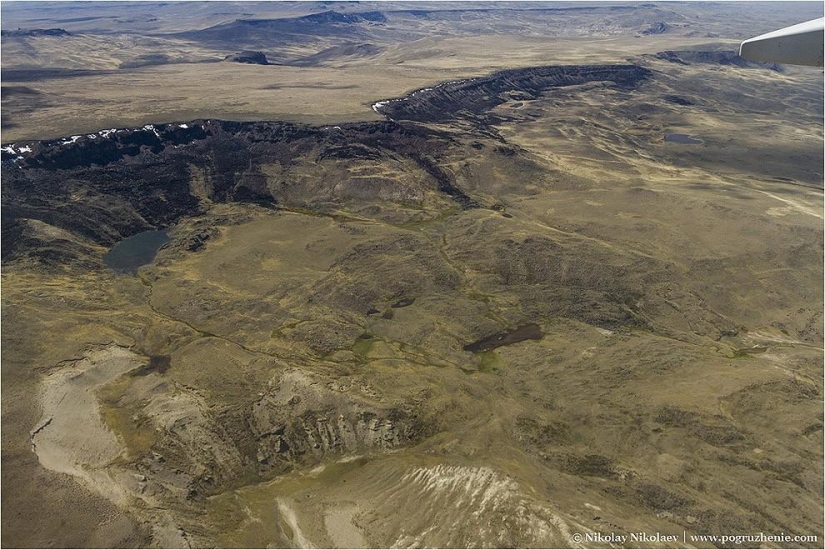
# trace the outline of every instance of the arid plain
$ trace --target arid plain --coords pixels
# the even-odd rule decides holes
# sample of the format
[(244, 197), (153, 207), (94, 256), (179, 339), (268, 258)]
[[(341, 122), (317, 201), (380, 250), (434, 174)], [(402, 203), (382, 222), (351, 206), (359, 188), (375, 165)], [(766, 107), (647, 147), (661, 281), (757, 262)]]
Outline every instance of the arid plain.
[[(823, 125), (822, 70), (749, 64), (732, 53), (741, 39), (823, 14), (821, 4), (553, 4), (197, 3), (183, 13), (177, 4), (3, 4), (3, 152), (2, 546), (303, 547), (610, 547), (577, 539), (576, 533), (659, 533), (679, 535), (668, 547), (724, 545), (687, 539), (692, 535), (792, 534), (818, 536), (818, 543), (778, 543), (774, 546), (821, 546), (823, 534)], [(152, 263), (131, 274), (115, 274), (102, 259), (124, 237), (165, 228), (171, 238)], [(252, 51), (264, 53), (267, 65), (234, 62)]]

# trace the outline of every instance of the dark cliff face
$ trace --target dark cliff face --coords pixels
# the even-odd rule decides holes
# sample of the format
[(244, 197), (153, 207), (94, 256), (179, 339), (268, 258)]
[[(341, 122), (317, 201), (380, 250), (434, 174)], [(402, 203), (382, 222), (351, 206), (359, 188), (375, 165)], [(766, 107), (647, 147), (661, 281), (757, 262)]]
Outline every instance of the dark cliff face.
[[(150, 125), (140, 128), (107, 130), (55, 140), (11, 144), (2, 147), (4, 261), (30, 255), (39, 246), (34, 227), (41, 222), (64, 232), (85, 246), (108, 246), (139, 231), (169, 226), (183, 217), (200, 213), (207, 202), (246, 202), (273, 207), (278, 205), (310, 208), (349, 199), (336, 194), (335, 185), (347, 180), (347, 187), (358, 186), (358, 200), (386, 201), (386, 193), (401, 203), (429, 188), (445, 194), (465, 208), (479, 207), (479, 202), (457, 187), (455, 174), (446, 166), (448, 158), (467, 158), (461, 136), (402, 121), (442, 121), (472, 113), (480, 114), (506, 100), (501, 95), (516, 93), (533, 97), (552, 87), (608, 80), (628, 89), (649, 75), (649, 71), (635, 66), (551, 67), (505, 71), (483, 78), (443, 84), (434, 89), (415, 92), (404, 101), (380, 102), (375, 108), (396, 120), (322, 127), (278, 122), (243, 123), (213, 120)], [(388, 162), (406, 166), (395, 179), (377, 182), (351, 180), (348, 169)], [(324, 177), (312, 177), (311, 171), (322, 166)], [(491, 137), (502, 143), (503, 139), (490, 128)], [(516, 149), (498, 147), (516, 156)], [(476, 144), (477, 132), (466, 139)]]
[(1, 161), (14, 161), (19, 168), (71, 169), (96, 165), (103, 166), (128, 157), (134, 157), (145, 151), (159, 153), (169, 147), (179, 146), (205, 138), (206, 134), (202, 125), (172, 124), (148, 125), (141, 128), (110, 130), (103, 130), (94, 134), (81, 135), (32, 143), (26, 146), (32, 149), (32, 154), (28, 155), (10, 150), (9, 146), (3, 147)]
[(502, 71), (486, 77), (443, 83), (431, 89), (418, 90), (405, 98), (379, 103), (375, 109), (394, 120), (408, 120), (426, 122), (437, 122), (462, 116), (467, 113), (480, 114), (508, 100), (502, 95), (507, 92), (518, 91), (526, 94), (524, 98), (535, 97), (551, 88), (608, 80), (625, 89), (632, 89), (652, 74), (649, 70), (633, 65), (610, 65), (606, 66), (554, 66)]

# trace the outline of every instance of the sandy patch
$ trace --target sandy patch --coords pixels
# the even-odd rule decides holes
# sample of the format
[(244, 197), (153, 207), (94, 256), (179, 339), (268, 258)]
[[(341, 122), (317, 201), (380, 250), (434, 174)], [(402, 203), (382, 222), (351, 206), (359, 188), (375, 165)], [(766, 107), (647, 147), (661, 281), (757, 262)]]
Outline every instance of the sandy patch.
[(327, 533), (337, 548), (365, 548), (369, 546), (361, 531), (353, 522), (354, 517), (359, 510), (357, 505), (353, 504), (340, 504), (326, 511), (324, 517), (324, 522)]
[(32, 431), (32, 448), (44, 468), (78, 477), (90, 482), (105, 494), (111, 491), (102, 490), (100, 484), (106, 484), (104, 478), (113, 483), (104, 471), (92, 472), (106, 466), (119, 456), (123, 448), (115, 435), (105, 425), (100, 414), (96, 390), (117, 377), (141, 365), (142, 358), (126, 349), (115, 345), (90, 351), (86, 356), (67, 367), (49, 375), (42, 383), (41, 403), (43, 412), (41, 419)]

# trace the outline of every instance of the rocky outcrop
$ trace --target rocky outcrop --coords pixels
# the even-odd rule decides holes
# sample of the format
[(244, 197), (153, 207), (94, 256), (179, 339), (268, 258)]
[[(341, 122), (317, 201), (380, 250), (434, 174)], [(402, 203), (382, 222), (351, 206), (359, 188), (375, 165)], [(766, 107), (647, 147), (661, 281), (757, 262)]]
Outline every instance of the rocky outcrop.
[(410, 443), (428, 434), (430, 430), (419, 418), (415, 410), (407, 405), (390, 406), (378, 403), (351, 390), (317, 378), (305, 371), (296, 369), (285, 372), (276, 386), (253, 405), (250, 416), (250, 427), (257, 442), (257, 461), (262, 471), (294, 463), (313, 463), (325, 457), (364, 452), (371, 449), (389, 449)]
[(656, 58), (678, 64), (685, 65), (689, 65), (694, 63), (707, 64), (713, 64), (725, 66), (731, 66), (743, 68), (766, 68), (774, 71), (781, 72), (782, 66), (775, 63), (765, 63), (749, 61), (741, 57), (734, 50), (716, 50), (712, 51), (694, 50), (690, 50), (672, 51), (668, 50), (656, 54)]
[(36, 37), (49, 36), (53, 37), (62, 36), (68, 36), (70, 33), (61, 28), (35, 29), (25, 29), (19, 28), (15, 30), (6, 30), (0, 31), (0, 35), (4, 37)]
[(296, 19), (297, 21), (314, 23), (318, 24), (331, 23), (357, 23), (365, 21), (376, 22), (385, 22), (386, 18), (380, 11), (374, 11), (355, 13), (340, 13), (333, 10), (329, 10), (324, 12), (303, 16)]
[[(219, 492), (235, 479), (251, 476), (268, 476), (290, 470), (297, 466), (312, 466), (326, 459), (374, 451), (388, 450), (418, 441), (438, 430), (437, 423), (422, 418), (415, 403), (382, 404), (370, 398), (350, 382), (344, 383), (308, 370), (295, 368), (286, 370), (276, 378), (274, 387), (247, 406), (210, 410), (195, 392), (186, 390), (177, 392), (168, 391), (159, 377), (146, 382), (153, 392), (143, 410), (150, 419), (158, 440), (152, 451), (141, 459), (139, 469), (155, 487), (152, 492), (170, 498), (195, 498)], [(131, 404), (147, 396), (129, 394), (120, 399)]]
[(640, 32), (643, 35), (654, 35), (663, 34), (669, 31), (672, 27), (668, 24), (660, 21), (655, 23), (648, 28)]
[(263, 52), (259, 51), (244, 50), (244, 51), (227, 56), (224, 60), (240, 63), (263, 65), (268, 65), (270, 64)]
[(502, 71), (486, 77), (444, 83), (434, 87), (416, 91), (404, 98), (384, 101), (374, 104), (374, 110), (394, 120), (408, 120), (426, 122), (438, 122), (471, 114), (479, 114), (508, 101), (507, 92), (518, 91), (523, 99), (534, 98), (552, 88), (582, 84), (589, 82), (609, 81), (622, 88), (633, 89), (652, 74), (649, 70), (633, 65), (595, 65), (591, 66), (552, 66)]
[(675, 95), (667, 95), (662, 98), (668, 102), (683, 106), (691, 106), (697, 104), (692, 100), (681, 96)]

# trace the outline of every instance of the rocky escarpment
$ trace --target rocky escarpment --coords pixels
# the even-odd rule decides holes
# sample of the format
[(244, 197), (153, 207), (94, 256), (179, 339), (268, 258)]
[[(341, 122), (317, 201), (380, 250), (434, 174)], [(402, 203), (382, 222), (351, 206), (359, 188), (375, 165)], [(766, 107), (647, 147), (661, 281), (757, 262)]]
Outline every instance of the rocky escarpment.
[[(137, 368), (131, 378), (140, 378), (127, 393), (106, 393), (105, 405), (141, 415), (144, 423), (151, 426), (154, 442), (151, 452), (145, 452), (133, 465), (140, 473), (142, 498), (155, 499), (166, 504), (201, 498), (227, 489), (240, 479), (265, 478), (292, 470), (295, 466), (310, 466), (330, 458), (396, 448), (420, 441), (439, 429), (438, 421), (422, 412), (420, 404), (411, 400), (387, 404), (366, 386), (353, 379), (336, 379), (314, 373), (307, 368), (292, 368), (275, 375), (272, 387), (252, 401), (228, 404), (214, 398), (208, 407), (199, 393), (183, 386), (177, 389), (170, 386), (163, 377)], [(127, 427), (126, 444), (134, 446), (134, 432)]]
[(378, 404), (367, 398), (358, 396), (358, 392), (347, 391), (349, 387), (337, 387), (335, 383), (322, 384), (300, 369), (285, 372), (275, 387), (253, 404), (249, 421), (257, 446), (256, 459), (262, 471), (294, 463), (317, 461), (325, 456), (364, 452), (370, 449), (391, 449), (419, 439), (434, 430), (433, 423), (424, 423), (414, 409), (408, 405), (392, 406)]
[(373, 11), (354, 13), (342, 13), (331, 10), (299, 17), (271, 19), (239, 19), (200, 30), (183, 32), (176, 36), (204, 43), (219, 44), (225, 47), (236, 47), (240, 43), (252, 48), (260, 44), (288, 44), (297, 40), (304, 45), (312, 37), (363, 37), (367, 28), (385, 23), (387, 18), (381, 12)]
[(621, 88), (632, 89), (652, 74), (649, 70), (633, 65), (595, 65), (591, 66), (552, 66), (502, 71), (486, 77), (444, 83), (434, 87), (416, 91), (406, 97), (376, 103), (372, 108), (394, 120), (406, 120), (426, 122), (438, 122), (453, 118), (482, 113), (509, 100), (508, 92), (520, 91), (520, 99), (532, 99), (552, 88), (604, 81), (612, 82)]
[[(406, 128), (391, 122), (355, 124), (324, 128), (284, 123), (240, 123), (220, 121), (198, 121), (185, 124), (148, 125), (137, 129), (114, 129), (57, 140), (11, 144), (3, 147), (3, 232), (10, 237), (3, 249), (5, 261), (31, 252), (32, 240), (16, 239), (30, 219), (67, 231), (85, 243), (109, 246), (121, 239), (146, 229), (168, 226), (183, 217), (198, 213), (210, 202), (249, 202), (270, 206), (281, 205), (320, 208), (320, 203), (347, 199), (336, 194), (339, 182), (351, 180), (347, 169), (397, 158), (414, 170), (417, 165), (426, 186), (444, 191), (463, 203), (470, 202), (455, 188), (450, 171), (436, 171), (421, 167), (422, 163), (437, 165), (452, 143), (448, 136), (420, 128)], [(363, 201), (393, 196), (404, 202), (403, 182), (383, 180), (377, 185), (367, 177), (355, 182), (365, 190), (352, 196)], [(314, 168), (337, 173), (339, 179), (313, 179), (307, 184), (305, 175)], [(398, 193), (391, 192), (393, 186), (400, 188)]]
[(68, 36), (70, 33), (61, 28), (35, 29), (23, 29), (19, 28), (15, 30), (6, 30), (0, 31), (0, 35), (4, 37), (22, 37), (61, 36)]
[(330, 10), (320, 13), (303, 16), (295, 20), (304, 23), (312, 23), (316, 24), (323, 23), (341, 23), (346, 24), (357, 23), (366, 21), (373, 22), (385, 22), (386, 18), (381, 12), (373, 11), (354, 13), (340, 13), (333, 10)]
[(765, 68), (779, 72), (782, 72), (782, 66), (775, 63), (765, 63), (749, 61), (741, 57), (734, 50), (715, 50), (711, 51), (697, 50), (687, 50), (675, 51), (667, 50), (656, 54), (656, 58), (683, 65), (689, 65), (694, 63), (711, 64), (744, 68)]
[[(578, 67), (545, 67), (504, 71), (483, 78), (448, 83), (415, 92), (405, 99), (377, 103), (373, 108), (394, 120), (323, 127), (277, 122), (248, 123), (207, 120), (182, 123), (146, 125), (140, 128), (111, 129), (54, 140), (8, 144), (2, 147), (3, 185), (3, 262), (26, 256), (42, 262), (47, 242), (45, 225), (64, 232), (74, 243), (61, 258), (68, 263), (94, 264), (96, 260), (80, 254), (90, 246), (108, 246), (143, 230), (168, 226), (185, 216), (195, 215), (211, 202), (242, 202), (327, 211), (346, 201), (417, 205), (427, 193), (438, 191), (468, 209), (486, 205), (460, 188), (450, 163), (466, 157), (482, 135), (503, 142), (493, 129), (466, 137), (415, 124), (396, 121), (441, 121), (455, 117), (473, 117), (479, 129), (485, 111), (505, 101), (509, 96), (534, 97), (550, 88), (592, 81), (610, 81), (628, 90), (649, 76), (649, 70), (634, 66), (582, 66)], [(500, 149), (510, 156), (519, 155), (515, 148)], [(32, 220), (46, 224), (34, 230)]]
[(259, 51), (244, 50), (244, 51), (234, 54), (229, 55), (224, 59), (227, 61), (250, 64), (269, 65), (269, 63), (264, 53)]

